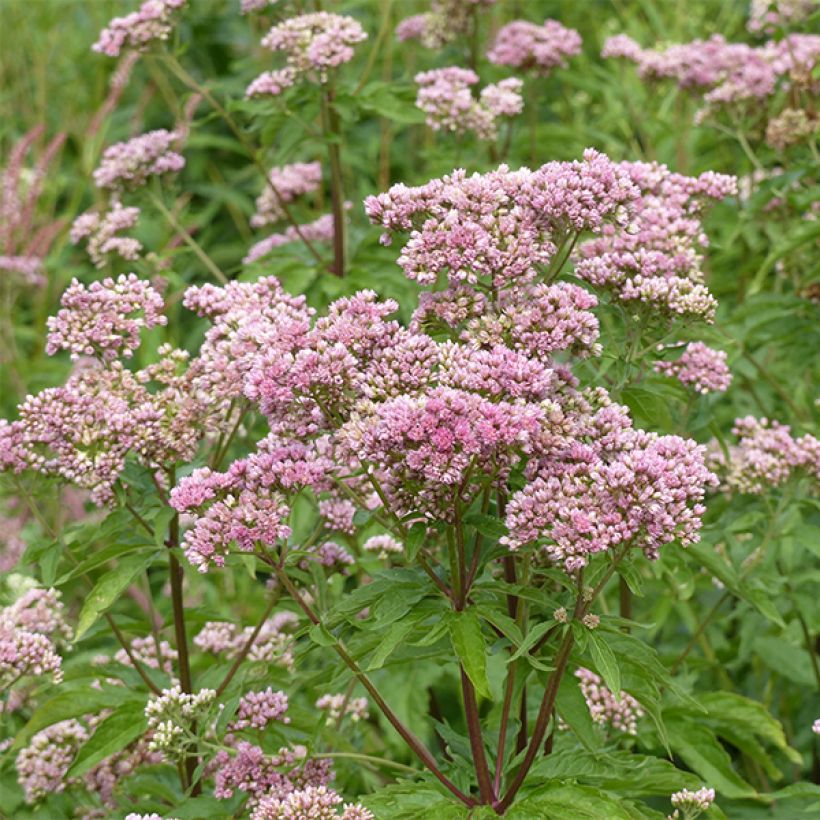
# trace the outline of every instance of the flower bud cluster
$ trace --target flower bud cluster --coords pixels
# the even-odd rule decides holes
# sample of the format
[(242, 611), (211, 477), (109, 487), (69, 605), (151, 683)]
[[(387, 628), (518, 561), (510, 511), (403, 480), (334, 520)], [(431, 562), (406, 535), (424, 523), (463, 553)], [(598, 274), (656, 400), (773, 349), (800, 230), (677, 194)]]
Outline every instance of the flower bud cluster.
[(670, 800), (675, 809), (669, 820), (693, 820), (709, 809), (715, 799), (715, 790), (705, 787), (695, 791), (684, 789), (671, 795)]
[(474, 25), (475, 15), (480, 14), (482, 8), (493, 5), (497, 0), (431, 0), (429, 11), (406, 18), (400, 22), (396, 28), (396, 36), (401, 41), (417, 39), (427, 48), (440, 49), (445, 45), (469, 34), (471, 26)]
[(626, 692), (621, 691), (618, 698), (604, 685), (602, 679), (589, 669), (579, 668), (574, 675), (579, 680), (582, 693), (589, 709), (593, 722), (603, 726), (609, 726), (618, 731), (632, 735), (637, 735), (637, 722), (644, 714), (644, 710), (636, 700)]
[(289, 723), (290, 719), (286, 714), (288, 707), (288, 697), (283, 691), (274, 692), (270, 686), (267, 689), (259, 692), (251, 691), (242, 696), (235, 716), (228, 726), (228, 731), (233, 732), (245, 729), (264, 729), (271, 721), (279, 721), (283, 723)]
[(690, 386), (697, 392), (703, 394), (711, 392), (725, 392), (731, 384), (732, 375), (726, 363), (727, 355), (724, 351), (715, 350), (700, 342), (693, 342), (688, 344), (677, 360), (655, 362), (654, 367), (655, 371), (677, 379), (685, 386)]
[(294, 791), (282, 796), (274, 795), (263, 798), (256, 807), (251, 816), (251, 820), (297, 820), (301, 818), (315, 818), (319, 820), (374, 820), (374, 814), (360, 805), (344, 804), (340, 815), (338, 808), (343, 803), (343, 799), (339, 794), (325, 786), (307, 786), (305, 789)]
[[(298, 618), (293, 612), (283, 611), (266, 620), (251, 644), (247, 657), (252, 661), (262, 661), (278, 665), (290, 670), (293, 668), (293, 632), (298, 625)], [(194, 644), (202, 650), (216, 654), (224, 654), (227, 659), (235, 658), (244, 648), (253, 635), (254, 627), (238, 628), (234, 623), (212, 621), (206, 623), (194, 639)]]
[(92, 50), (110, 57), (118, 57), (124, 49), (145, 50), (153, 41), (164, 41), (168, 39), (173, 30), (175, 14), (187, 4), (188, 0), (145, 0), (138, 10), (122, 17), (116, 17), (111, 20), (106, 28), (101, 31), (98, 41), (92, 46)]
[(485, 87), (476, 99), (469, 88), (479, 82), (479, 76), (471, 70), (455, 67), (446, 67), (423, 72), (416, 75), (415, 81), (419, 87), (416, 103), (417, 107), (425, 113), (427, 125), (436, 131), (443, 130), (458, 134), (474, 132), (479, 139), (492, 140), (498, 135), (498, 117), (518, 115), (523, 109), (522, 81), (516, 78), (509, 78)]
[(104, 151), (101, 164), (92, 174), (97, 187), (116, 191), (137, 189), (145, 185), (150, 177), (179, 172), (185, 165), (185, 159), (175, 148), (182, 138), (180, 132), (158, 129), (110, 146)]
[(216, 702), (216, 691), (209, 689), (204, 689), (194, 694), (185, 693), (176, 685), (171, 688), (163, 690), (161, 695), (149, 699), (144, 712), (148, 722), (148, 729), (152, 732), (149, 749), (163, 754), (168, 759), (183, 759), (191, 748), (192, 738), (198, 725), (200, 729), (212, 716)]
[(738, 439), (737, 444), (729, 446), (727, 454), (715, 443), (710, 448), (710, 466), (721, 476), (721, 486), (724, 491), (760, 495), (783, 484), (794, 476), (807, 474), (820, 482), (820, 440), (809, 434), (797, 438), (792, 435), (790, 426), (763, 418), (757, 419), (751, 416), (736, 419), (732, 432)]
[(139, 241), (131, 237), (116, 236), (120, 232), (134, 227), (139, 220), (140, 209), (136, 207), (125, 207), (116, 200), (109, 211), (103, 214), (96, 212), (88, 212), (77, 217), (71, 228), (70, 239), (75, 244), (79, 244), (83, 239), (87, 240), (87, 251), (94, 265), (98, 268), (104, 268), (112, 255), (128, 261), (133, 261), (139, 258), (142, 246)]
[(247, 96), (270, 95), (276, 96), (289, 87), (304, 80), (312, 80), (323, 84), (327, 82), (330, 71), (353, 59), (355, 45), (367, 39), (367, 34), (359, 23), (352, 17), (325, 12), (316, 12), (286, 19), (272, 28), (261, 41), (262, 46), (272, 51), (283, 51), (287, 62), (282, 69), (266, 72), (251, 83), (246, 92)]
[(582, 41), (577, 31), (565, 27), (555, 20), (548, 19), (541, 25), (522, 20), (514, 21), (504, 26), (498, 31), (493, 44), (487, 55), (490, 62), (500, 65), (509, 66), (525, 71), (532, 70), (542, 76), (549, 74), (555, 67), (567, 67), (567, 58), (580, 54)]
[(289, 204), (301, 196), (314, 192), (321, 186), (322, 178), (321, 162), (308, 162), (298, 163), (272, 168), (269, 174), (270, 185), (267, 185), (256, 201), (256, 212), (251, 219), (251, 226), (257, 228), (276, 223), (285, 217), (282, 204)]
[(362, 720), (366, 720), (369, 716), (367, 699), (363, 697), (351, 698), (343, 694), (325, 694), (316, 701), (316, 708), (327, 713), (326, 725), (334, 725), (344, 717), (349, 717), (352, 723), (356, 723)]

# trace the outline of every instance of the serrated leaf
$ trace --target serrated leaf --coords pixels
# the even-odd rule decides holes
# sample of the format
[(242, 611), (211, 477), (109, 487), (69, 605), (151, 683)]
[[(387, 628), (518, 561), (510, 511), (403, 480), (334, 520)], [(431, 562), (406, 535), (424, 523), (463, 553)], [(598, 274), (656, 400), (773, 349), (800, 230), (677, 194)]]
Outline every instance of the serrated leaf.
[(612, 650), (607, 643), (605, 635), (591, 629), (588, 636), (591, 655), (597, 671), (603, 677), (605, 684), (616, 697), (620, 697), (621, 687), (621, 674), (617, 660)]
[(551, 629), (557, 625), (554, 621), (550, 620), (536, 624), (532, 627), (522, 641), (517, 649), (509, 659), (509, 661), (515, 660), (526, 653)]
[(382, 667), (387, 659), (392, 653), (411, 631), (415, 625), (415, 621), (408, 620), (393, 623), (388, 630), (375, 650), (370, 660), (367, 671), (371, 671)]
[(124, 704), (107, 717), (98, 725), (89, 739), (79, 750), (65, 777), (80, 777), (110, 755), (122, 750), (146, 731), (147, 721), (144, 715), (144, 704)]
[(310, 628), (308, 634), (311, 640), (318, 645), (327, 647), (335, 645), (337, 642), (336, 638), (332, 635), (325, 625), (321, 624), (313, 624)]
[(454, 651), (467, 675), (478, 693), (485, 698), (491, 698), (486, 671), (486, 649), (479, 619), (475, 612), (471, 610), (452, 613), (449, 622), (450, 635)]
[(94, 553), (83, 560), (67, 572), (62, 574), (53, 584), (59, 586), (96, 568), (109, 561), (132, 552), (154, 550), (153, 546), (149, 544), (113, 544)]
[(405, 545), (405, 550), (408, 562), (413, 562), (418, 554), (424, 543), (427, 529), (427, 525), (421, 522), (417, 522), (409, 529), (407, 539)]
[(590, 712), (589, 707), (580, 688), (578, 679), (573, 675), (565, 675), (561, 681), (556, 700), (556, 710), (558, 714), (570, 728), (581, 743), (590, 751), (594, 751), (600, 748), (602, 739), (600, 733), (596, 731)]
[(143, 554), (133, 555), (125, 558), (115, 567), (100, 577), (86, 597), (78, 619), (75, 635), (75, 641), (79, 641), (100, 616), (112, 606), (138, 575), (151, 565), (159, 553), (152, 552)]

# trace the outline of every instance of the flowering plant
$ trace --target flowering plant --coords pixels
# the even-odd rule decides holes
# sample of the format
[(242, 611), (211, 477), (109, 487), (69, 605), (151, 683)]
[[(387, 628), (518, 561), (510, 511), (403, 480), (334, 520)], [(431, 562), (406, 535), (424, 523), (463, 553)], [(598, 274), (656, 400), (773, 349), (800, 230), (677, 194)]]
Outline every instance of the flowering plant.
[[(820, 454), (806, 372), (770, 373), (797, 345), (772, 333), (756, 306), (783, 308), (807, 342), (816, 312), (801, 277), (757, 275), (738, 290), (726, 285), (738, 208), (756, 193), (734, 156), (648, 150), (649, 142), (564, 145), (545, 89), (562, 88), (582, 103), (574, 61), (599, 67), (603, 33), (569, 8), (559, 20), (511, 19), (508, 7), (485, 0), (437, 0), (399, 23), (390, 4), (318, 6), (251, 0), (217, 12), (178, 0), (151, 0), (108, 23), (93, 46), (94, 60), (120, 60), (102, 118), (120, 104), (145, 113), (125, 92), (131, 71), (154, 79), (168, 108), (148, 100), (143, 134), (105, 135), (54, 232), (73, 243), (21, 243), (20, 234), (51, 215), (21, 168), (33, 137), (11, 155), (2, 195), (11, 300), (45, 310), (23, 350), (13, 350), (13, 397), (0, 424), (0, 477), (6, 529), (0, 584), (0, 777), (13, 813), (28, 816), (326, 818), (498, 817), (719, 818), (756, 804), (806, 808), (819, 794), (806, 775), (818, 714), (793, 687), (820, 685), (811, 568)], [(717, 36), (681, 46), (643, 46), (621, 34), (606, 41), (603, 54), (636, 62), (635, 87), (667, 81), (705, 98), (694, 132), (716, 123), (749, 148), (757, 111), (748, 100), (808, 99), (817, 52), (811, 32), (791, 32), (760, 47)], [(797, 4), (778, 16), (755, 7), (746, 37), (805, 18)], [(55, 300), (31, 292), (43, 275), (61, 283)], [(396, 68), (392, 50), (422, 64)], [(602, 94), (617, 108), (611, 77)], [(45, 146), (44, 168), (61, 140)], [(59, 281), (58, 253), (71, 274)], [(725, 631), (717, 616), (732, 605)]]

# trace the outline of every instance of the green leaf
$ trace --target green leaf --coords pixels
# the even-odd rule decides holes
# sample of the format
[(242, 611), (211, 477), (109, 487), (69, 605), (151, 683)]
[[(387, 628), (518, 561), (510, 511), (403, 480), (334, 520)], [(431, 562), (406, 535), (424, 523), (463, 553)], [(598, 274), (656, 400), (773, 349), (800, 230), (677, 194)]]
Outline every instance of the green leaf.
[(405, 550), (408, 562), (413, 562), (424, 543), (427, 529), (427, 525), (422, 522), (416, 522), (409, 530), (405, 546)]
[(381, 789), (374, 793), (364, 796), (360, 801), (379, 818), (388, 818), (396, 820), (462, 820), (468, 817), (467, 811), (462, 805), (449, 800), (426, 783), (403, 782)]
[(641, 810), (629, 801), (622, 800), (618, 795), (605, 792), (591, 787), (576, 785), (562, 785), (560, 786), (548, 786), (515, 803), (505, 816), (512, 820), (579, 820), (644, 820), (649, 817), (663, 817), (658, 813)]
[(655, 392), (639, 387), (629, 387), (622, 391), (621, 398), (638, 421), (649, 424), (658, 425), (665, 429), (673, 428), (673, 423), (668, 400)]
[(92, 589), (86, 597), (78, 619), (75, 636), (75, 642), (79, 641), (82, 637), (101, 615), (109, 609), (140, 573), (150, 566), (160, 553), (154, 552), (130, 556), (124, 559), (115, 567), (99, 578)]
[(318, 645), (327, 647), (335, 645), (337, 642), (336, 638), (332, 635), (325, 625), (321, 624), (315, 624), (310, 627), (308, 634), (311, 640)]
[(135, 702), (144, 706), (144, 700), (135, 695), (133, 691), (124, 687), (115, 686), (96, 690), (86, 686), (86, 688), (62, 692), (38, 706), (27, 723), (17, 734), (13, 748), (21, 748), (33, 734), (60, 721), (81, 716), (86, 714), (97, 713), (103, 708), (118, 707), (128, 702)]
[(400, 621), (393, 623), (387, 631), (384, 637), (376, 648), (370, 660), (367, 671), (371, 671), (382, 667), (387, 659), (412, 630), (417, 622), (409, 620)]
[(515, 660), (529, 651), (549, 630), (557, 625), (555, 621), (550, 620), (539, 623), (532, 627), (522, 641), (516, 651), (509, 659), (511, 661)]
[(128, 703), (120, 707), (99, 724), (90, 738), (80, 749), (65, 777), (80, 777), (110, 755), (122, 750), (144, 733), (147, 727), (147, 720), (144, 715), (144, 704)]
[(590, 630), (588, 636), (590, 650), (595, 667), (612, 693), (619, 699), (621, 690), (621, 678), (620, 669), (616, 657), (606, 641), (606, 636), (595, 630)]
[(96, 568), (115, 558), (134, 552), (154, 549), (151, 544), (113, 544), (94, 553), (83, 560), (67, 572), (63, 574), (54, 582), (54, 586), (59, 586)]
[(482, 534), (496, 541), (503, 536), (508, 535), (508, 529), (502, 520), (493, 516), (480, 513), (475, 513), (466, 517), (465, 522), (474, 527)]
[(757, 792), (734, 771), (729, 754), (720, 743), (711, 729), (689, 716), (665, 715), (665, 722), (670, 743), (673, 750), (687, 765), (713, 787), (727, 797), (734, 798), (752, 798), (757, 796)]
[(449, 622), (450, 636), (455, 653), (469, 678), (478, 693), (485, 698), (491, 698), (486, 671), (486, 650), (480, 622), (476, 613), (471, 610), (452, 613)]
[(596, 729), (588, 706), (580, 687), (578, 679), (573, 675), (565, 675), (560, 683), (556, 701), (556, 710), (558, 714), (570, 728), (581, 743), (590, 751), (594, 751), (600, 748), (602, 740), (601, 735)]

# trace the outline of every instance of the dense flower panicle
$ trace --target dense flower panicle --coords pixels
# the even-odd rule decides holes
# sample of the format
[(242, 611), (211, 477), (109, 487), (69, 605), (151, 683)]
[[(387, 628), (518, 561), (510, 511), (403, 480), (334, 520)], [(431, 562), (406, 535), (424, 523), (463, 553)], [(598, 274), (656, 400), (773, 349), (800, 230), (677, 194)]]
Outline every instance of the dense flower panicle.
[(161, 295), (149, 282), (141, 280), (134, 274), (122, 274), (115, 280), (110, 277), (86, 286), (75, 279), (61, 297), (61, 309), (56, 316), (49, 318), (47, 325), (49, 332), (46, 351), (51, 356), (61, 349), (68, 349), (74, 359), (84, 356), (98, 356), (108, 362), (120, 355), (130, 357), (140, 344), (141, 329), (167, 324), (167, 319), (162, 313), (164, 303)]
[(238, 741), (230, 754), (226, 749), (218, 752), (215, 759), (215, 783), (214, 796), (218, 799), (230, 799), (237, 790), (249, 794), (248, 806), (254, 806), (265, 796), (282, 796), (305, 788), (326, 786), (333, 780), (334, 774), (330, 759), (308, 759), (306, 747), (281, 748), (275, 755), (266, 754), (261, 748), (246, 741)]
[(461, 339), (470, 345), (492, 346), (502, 344), (533, 358), (544, 360), (558, 351), (566, 351), (580, 357), (600, 352), (598, 319), (590, 310), (598, 305), (598, 299), (582, 287), (564, 282), (548, 285), (543, 283), (510, 289), (502, 292), (495, 305), (487, 305), (470, 318), (461, 334)]
[(469, 33), (475, 19), (474, 15), (480, 13), (481, 8), (493, 5), (497, 0), (432, 0), (429, 11), (406, 18), (400, 22), (396, 28), (396, 36), (401, 42), (417, 38), (426, 48), (437, 49)]
[(296, 84), (299, 76), (293, 68), (285, 67), (285, 68), (264, 72), (255, 78), (246, 88), (245, 95), (249, 98), (280, 95), (285, 90)]
[(404, 546), (391, 536), (387, 534), (372, 536), (366, 540), (361, 548), (366, 552), (376, 553), (379, 558), (383, 560), (387, 559), (390, 554), (399, 554), (404, 552)]
[(126, 207), (116, 200), (109, 211), (103, 214), (96, 212), (88, 212), (78, 217), (72, 225), (70, 236), (72, 243), (79, 244), (83, 239), (87, 240), (87, 251), (94, 265), (98, 268), (103, 268), (109, 260), (109, 256), (116, 256), (129, 261), (133, 261), (139, 258), (142, 246), (138, 240), (131, 237), (116, 236), (122, 231), (133, 228), (138, 222), (140, 209), (136, 207)]
[(50, 794), (63, 792), (70, 783), (65, 777), (79, 748), (89, 739), (89, 733), (77, 720), (71, 719), (58, 722), (36, 733), (27, 746), (18, 753), (15, 763), (19, 782), (23, 789), (27, 803), (36, 803)]
[(282, 691), (274, 692), (270, 686), (266, 690), (255, 692), (249, 692), (242, 696), (235, 716), (228, 726), (228, 732), (238, 731), (245, 729), (263, 729), (272, 721), (290, 722), (290, 718), (286, 714), (288, 707), (288, 696)]
[(817, 10), (817, 0), (751, 0), (749, 15), (747, 27), (750, 32), (772, 34), (779, 28), (787, 28), (804, 20)]
[(603, 683), (602, 678), (587, 668), (578, 668), (575, 673), (575, 677), (579, 680), (581, 690), (593, 721), (601, 726), (610, 726), (616, 730), (633, 736), (637, 734), (637, 721), (644, 715), (644, 711), (638, 701), (626, 692), (621, 691), (617, 698)]
[(334, 542), (329, 541), (319, 545), (314, 545), (308, 551), (308, 558), (301, 562), (302, 569), (306, 569), (309, 565), (309, 561), (313, 561), (333, 572), (337, 571), (346, 575), (346, 568), (356, 563), (355, 559), (345, 548)]
[[(333, 240), (334, 223), (332, 214), (325, 214), (312, 222), (299, 225), (297, 230), (296, 226), (290, 225), (282, 233), (275, 233), (263, 239), (251, 246), (243, 260), (243, 264), (250, 264), (262, 258), (278, 247), (289, 244), (306, 240), (310, 242), (329, 242)], [(345, 207), (348, 211), (350, 203), (345, 203)]]
[(555, 20), (547, 19), (542, 26), (523, 20), (511, 22), (500, 29), (487, 56), (490, 62), (500, 65), (510, 66), (524, 71), (533, 70), (544, 76), (556, 67), (566, 67), (568, 58), (580, 53), (582, 41), (577, 31), (565, 27)]
[(116, 17), (111, 20), (106, 28), (101, 31), (98, 41), (92, 46), (93, 50), (111, 57), (118, 57), (125, 48), (143, 50), (155, 40), (163, 41), (168, 39), (173, 30), (175, 13), (185, 6), (189, 0), (145, 0), (138, 10), (123, 17)]
[(264, 349), (280, 359), (299, 349), (304, 335), (308, 331), (313, 313), (303, 296), (292, 297), (283, 290), (277, 279), (268, 276), (251, 283), (232, 282), (222, 288), (211, 284), (186, 289), (183, 305), (212, 322), (191, 369), (197, 390), (208, 396), (214, 404), (223, 404), (226, 410), (232, 401), (242, 398), (248, 372), (257, 362)]
[(606, 40), (602, 53), (603, 57), (621, 57), (637, 64), (639, 75), (645, 79), (674, 79), (680, 88), (691, 90), (702, 97), (707, 106), (696, 115), (697, 123), (706, 118), (712, 109), (730, 106), (754, 113), (759, 110), (762, 101), (774, 94), (781, 83), (797, 78), (804, 84), (820, 56), (820, 35), (792, 34), (779, 41), (771, 41), (759, 47), (729, 42), (720, 34), (714, 34), (707, 40), (697, 40), (684, 44), (671, 44), (660, 50), (644, 49), (624, 34)]
[(299, 197), (317, 190), (322, 183), (322, 170), (320, 162), (309, 162), (305, 163), (296, 163), (273, 168), (269, 174), (270, 185), (267, 185), (256, 201), (256, 212), (251, 219), (251, 226), (257, 228), (278, 222), (286, 216), (281, 203), (289, 204)]
[(725, 392), (731, 384), (732, 375), (726, 363), (727, 355), (724, 351), (715, 350), (700, 342), (692, 342), (687, 345), (683, 353), (674, 361), (659, 361), (654, 363), (655, 371), (676, 379), (684, 385), (693, 387), (698, 393), (705, 394), (711, 392)]
[(705, 284), (700, 250), (709, 244), (703, 228), (702, 217), (706, 202), (727, 197), (738, 192), (735, 177), (707, 172), (697, 177), (688, 177), (671, 172), (666, 166), (655, 163), (625, 163), (620, 166), (640, 189), (641, 195), (633, 204), (630, 224), (624, 228), (611, 225), (605, 226), (600, 237), (582, 243), (577, 253), (576, 274), (594, 285), (607, 288), (621, 301), (644, 303), (664, 315), (698, 317), (707, 321), (713, 321), (717, 303)]
[[(695, 791), (683, 789), (671, 795), (670, 800), (675, 810), (668, 820), (678, 820), (682, 817), (686, 820), (692, 820), (709, 809), (715, 799), (715, 790), (705, 787)], [(683, 815), (679, 814), (683, 810)]]
[(550, 263), (557, 250), (554, 238), (562, 239), (571, 231), (600, 230), (604, 223), (622, 215), (624, 206), (639, 195), (629, 173), (598, 152), (588, 148), (582, 162), (552, 162), (535, 171), (525, 169), (510, 171), (505, 165), (487, 174), (466, 175), (462, 170), (415, 188), (395, 184), (388, 192), (365, 199), (365, 208), (370, 221), (386, 229), (381, 241), (388, 243), (392, 232), (411, 232), (398, 261), (407, 276), (423, 285), (433, 285), (441, 273), (446, 273), (452, 287), (483, 281), (497, 288), (510, 284), (520, 285), (534, 278), (538, 267)]
[(354, 18), (326, 12), (317, 12), (289, 18), (273, 27), (261, 41), (262, 46), (271, 50), (285, 52), (286, 65), (282, 71), (268, 73), (267, 90), (262, 91), (262, 78), (258, 78), (253, 91), (249, 88), (248, 97), (260, 93), (277, 94), (276, 87), (284, 88), (304, 79), (314, 78), (321, 83), (327, 82), (329, 71), (353, 59), (354, 46), (367, 38), (366, 32)]
[(148, 749), (161, 753), (170, 760), (183, 759), (190, 749), (192, 742), (190, 737), (195, 725), (205, 723), (212, 714), (216, 700), (216, 691), (204, 688), (196, 693), (184, 693), (178, 684), (168, 689), (163, 689), (160, 695), (150, 698), (145, 708), (148, 728), (152, 733)]
[(748, 494), (762, 494), (783, 484), (799, 472), (804, 472), (820, 480), (820, 444), (815, 436), (807, 435), (797, 438), (792, 435), (790, 427), (765, 418), (757, 419), (751, 416), (736, 419), (732, 432), (738, 439), (738, 443), (729, 447), (727, 454), (715, 443), (710, 450), (710, 466), (720, 474), (723, 490)]
[(368, 702), (365, 697), (353, 698), (341, 694), (325, 694), (318, 699), (315, 705), (317, 709), (327, 712), (327, 725), (334, 725), (344, 717), (349, 717), (352, 723), (356, 723), (369, 717)]
[(110, 146), (104, 151), (101, 164), (92, 174), (97, 187), (114, 190), (138, 188), (146, 184), (150, 177), (179, 172), (185, 165), (185, 159), (175, 148), (181, 138), (180, 132), (158, 129)]
[(479, 76), (471, 70), (455, 67), (447, 67), (419, 73), (414, 79), (419, 87), (416, 102), (417, 107), (425, 113), (427, 125), (434, 130), (444, 130), (459, 134), (474, 132), (478, 138), (486, 140), (495, 139), (498, 131), (497, 118), (501, 116), (513, 116), (523, 111), (522, 82), (514, 77), (483, 88), (478, 99), (473, 96), (470, 88), (479, 82)]
[(27, 398), (20, 406), (20, 439), (28, 466), (46, 475), (54, 475), (90, 491), (94, 503), (107, 504), (112, 497), (113, 487), (124, 468), (127, 455), (132, 452), (143, 465), (154, 468), (193, 458), (201, 435), (210, 425), (211, 408), (195, 394), (187, 373), (177, 379), (170, 371), (185, 361), (187, 353), (162, 347), (158, 350), (163, 359), (157, 364), (135, 373), (115, 361), (106, 366), (94, 363), (80, 369), (61, 387), (47, 389)]
[[(298, 625), (298, 618), (293, 612), (283, 611), (266, 620), (251, 644), (247, 656), (251, 661), (264, 661), (292, 670), (294, 661), (293, 657), (294, 639), (292, 634)], [(202, 650), (216, 654), (224, 654), (227, 659), (235, 658), (244, 648), (253, 637), (254, 627), (250, 626), (240, 629), (234, 624), (226, 622), (207, 622), (194, 639), (194, 644)]]
[(360, 805), (353, 806), (344, 804), (340, 815), (338, 809), (344, 798), (325, 786), (308, 786), (303, 789), (291, 792), (283, 795), (275, 794), (261, 799), (251, 815), (251, 820), (301, 820), (301, 818), (315, 818), (319, 820), (374, 820), (374, 814)]
[(405, 395), (371, 406), (364, 405), (339, 431), (339, 441), (344, 450), (384, 471), (383, 485), (399, 515), (420, 510), (446, 517), (452, 514), (453, 494), (467, 492), (463, 484), (474, 467), (478, 474), (500, 470), (514, 459), (516, 451), (524, 450), (539, 424), (541, 409), (535, 405), (492, 402), (476, 394), (445, 387), (437, 387), (417, 397)]
[(60, 599), (62, 593), (54, 589), (31, 588), (25, 592), (10, 605), (0, 612), (0, 620), (7, 622), (26, 630), (51, 637), (71, 638), (72, 631), (65, 619), (65, 608)]
[(676, 539), (684, 546), (698, 541), (706, 485), (716, 484), (716, 479), (704, 464), (705, 448), (692, 441), (675, 436), (663, 436), (617, 426), (614, 441), (602, 439), (593, 446), (577, 446), (567, 454), (571, 459), (564, 462), (548, 459), (537, 468), (534, 479), (511, 497), (507, 512), (506, 523), (510, 534), (502, 539), (513, 551), (529, 544), (541, 545), (551, 561), (561, 562), (569, 573), (586, 565), (589, 555), (610, 549), (639, 548), (650, 558), (657, 558), (660, 548)]
[[(98, 795), (100, 800), (109, 812), (119, 807), (115, 791), (124, 778), (132, 774), (141, 766), (159, 764), (163, 762), (162, 755), (149, 749), (149, 741), (143, 736), (106, 758), (98, 764), (82, 778), (85, 789), (92, 794)], [(91, 727), (97, 724), (102, 715), (92, 717), (88, 722)]]
[(55, 684), (62, 681), (62, 660), (53, 643), (46, 635), (19, 627), (0, 616), (0, 687), (4, 688), (8, 687), (23, 677), (42, 677), (50, 674)]
[(185, 533), (183, 544), (187, 557), (203, 573), (212, 565), (224, 566), (225, 557), (232, 543), (242, 552), (253, 552), (258, 544), (269, 548), (292, 532), (286, 522), (289, 512), (285, 495), (307, 486), (325, 488), (325, 475), (329, 467), (327, 458), (319, 454), (313, 446), (301, 444), (297, 441), (285, 445), (273, 434), (260, 443), (258, 450), (247, 458), (235, 461), (225, 473), (217, 473), (208, 468), (201, 468), (182, 480), (171, 492), (170, 503), (177, 511), (195, 514), (194, 523)]
[(353, 519), (357, 509), (355, 505), (349, 500), (341, 498), (328, 498), (320, 501), (318, 506), (320, 515), (324, 521), (325, 529), (351, 535), (355, 534), (356, 530)]

